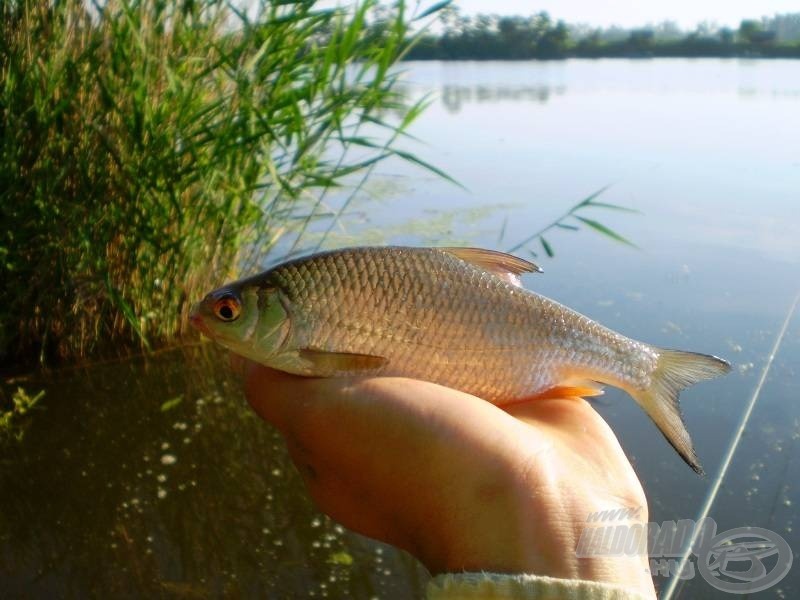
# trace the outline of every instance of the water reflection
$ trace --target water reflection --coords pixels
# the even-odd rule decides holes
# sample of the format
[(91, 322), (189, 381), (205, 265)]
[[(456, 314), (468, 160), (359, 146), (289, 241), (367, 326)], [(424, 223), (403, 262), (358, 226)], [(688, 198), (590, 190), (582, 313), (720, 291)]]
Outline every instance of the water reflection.
[(561, 85), (553, 86), (546, 85), (526, 86), (507, 86), (503, 85), (491, 86), (478, 85), (476, 86), (444, 85), (441, 91), (441, 100), (445, 108), (449, 113), (456, 114), (461, 110), (463, 104), (472, 103), (529, 102), (544, 104), (553, 96), (563, 95), (566, 91), (566, 86)]
[(796, 88), (775, 88), (768, 90), (760, 89), (759, 87), (751, 86), (746, 87), (740, 87), (738, 90), (738, 95), (742, 98), (753, 98), (759, 96), (766, 96), (773, 99), (784, 99), (795, 100), (800, 99), (800, 89)]
[(74, 372), (28, 383), (48, 390), (46, 407), (32, 423), (21, 444), (4, 446), (0, 474), (0, 586), (6, 596), (83, 597), (94, 594), (153, 597), (402, 597), (417, 596), (427, 577), (424, 570), (409, 556), (346, 531), (314, 510), (277, 434), (251, 413), (240, 394), (238, 382), (228, 374), (227, 357), (209, 348), (160, 356), (147, 362), (135, 361)]

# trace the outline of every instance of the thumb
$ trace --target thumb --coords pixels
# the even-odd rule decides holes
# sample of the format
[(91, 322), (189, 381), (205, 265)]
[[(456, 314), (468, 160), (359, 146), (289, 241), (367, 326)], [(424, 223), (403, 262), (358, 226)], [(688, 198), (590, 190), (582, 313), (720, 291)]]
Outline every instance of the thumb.
[(294, 413), (309, 401), (310, 392), (307, 388), (314, 380), (272, 369), (247, 360), (244, 369), (245, 393), (248, 403), (261, 418), (285, 432), (291, 420)]

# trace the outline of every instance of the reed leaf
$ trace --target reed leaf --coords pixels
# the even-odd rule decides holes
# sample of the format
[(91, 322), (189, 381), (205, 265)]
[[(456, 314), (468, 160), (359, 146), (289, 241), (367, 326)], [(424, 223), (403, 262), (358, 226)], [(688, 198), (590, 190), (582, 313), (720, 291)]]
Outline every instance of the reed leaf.
[(599, 189), (575, 204), (559, 217), (537, 231), (531, 234), (507, 250), (510, 254), (525, 247), (536, 258), (536, 253), (528, 247), (538, 240), (548, 257), (552, 258), (555, 254), (552, 245), (544, 238), (544, 234), (559, 229), (573, 231), (579, 231), (580, 227), (567, 221), (572, 219), (601, 234), (613, 240), (636, 248), (637, 246), (625, 237), (595, 219), (582, 216), (580, 213), (593, 208), (619, 211), (640, 214), (640, 211), (620, 205), (604, 202), (597, 202), (596, 198), (606, 192), (611, 186), (611, 183)]
[[(342, 8), (320, 8), (310, 1), (273, 0), (245, 5), (219, 0), (108, 0), (103, 2), (11, 0), (0, 4), (0, 219), (0, 363), (35, 357), (51, 360), (79, 358), (89, 353), (120, 352), (167, 343), (184, 333), (189, 305), (211, 286), (264, 262), (283, 236), (304, 232), (305, 224), (332, 213), (322, 209), (325, 193), (340, 186), (343, 179), (371, 172), (377, 162), (395, 155), (437, 173), (442, 173), (423, 159), (393, 146), (425, 105), (406, 106), (397, 85), (396, 64), (414, 38), (402, 2), (376, 17), (377, 1), (363, 0)], [(358, 144), (360, 124), (369, 122), (371, 144)]]

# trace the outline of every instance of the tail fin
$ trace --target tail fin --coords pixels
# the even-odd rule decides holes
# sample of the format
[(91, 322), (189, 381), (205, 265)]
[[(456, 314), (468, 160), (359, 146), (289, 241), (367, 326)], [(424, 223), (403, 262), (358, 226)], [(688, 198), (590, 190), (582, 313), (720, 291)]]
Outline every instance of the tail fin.
[(652, 375), (651, 385), (647, 389), (635, 391), (631, 394), (639, 405), (644, 409), (676, 451), (693, 470), (700, 475), (704, 473), (694, 449), (690, 436), (685, 427), (680, 411), (678, 400), (679, 393), (687, 387), (702, 380), (708, 379), (723, 375), (730, 371), (730, 364), (726, 361), (714, 356), (688, 352), (655, 348), (659, 355), (657, 366)]

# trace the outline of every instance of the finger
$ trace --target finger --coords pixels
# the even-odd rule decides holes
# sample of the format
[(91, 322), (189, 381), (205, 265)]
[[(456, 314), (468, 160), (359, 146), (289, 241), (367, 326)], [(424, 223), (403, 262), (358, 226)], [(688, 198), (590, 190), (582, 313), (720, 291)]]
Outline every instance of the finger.
[(231, 352), (229, 355), (229, 362), (231, 370), (236, 376), (243, 380), (246, 375), (249, 361), (240, 355)]
[(325, 378), (307, 377), (290, 374), (253, 363), (248, 363), (245, 384), (245, 393), (249, 403), (259, 416), (276, 426), (285, 435), (296, 436), (298, 432), (309, 428), (313, 431), (330, 429), (339, 413), (349, 414), (352, 410), (353, 395), (345, 393), (355, 380), (350, 378)]
[(547, 428), (551, 434), (571, 438), (575, 440), (593, 440), (597, 443), (618, 446), (616, 437), (608, 424), (589, 402), (582, 398), (561, 398), (559, 399), (542, 399), (507, 407), (506, 412), (529, 425), (538, 428)]
[(314, 455), (309, 451), (307, 447), (291, 436), (285, 436), (288, 453), (291, 459), (307, 486), (314, 484), (320, 477), (320, 468), (319, 461), (315, 459)]
[(592, 471), (599, 480), (604, 480), (606, 476), (619, 480), (626, 479), (630, 481), (629, 489), (638, 489), (634, 483), (638, 481), (631, 465), (618, 439), (609, 425), (595, 409), (584, 399), (569, 398), (539, 400), (510, 407), (509, 413), (541, 431), (546, 427), (548, 437), (558, 444), (562, 453), (568, 450), (575, 453), (576, 457), (584, 466), (587, 472)]
[(250, 405), (261, 418), (262, 418), (284, 431), (297, 404), (305, 402), (304, 397), (308, 395), (306, 390), (308, 380), (304, 378), (279, 371), (248, 361), (245, 368), (245, 395)]
[(383, 506), (385, 502), (374, 496), (376, 490), (364, 485), (358, 478), (349, 477), (349, 471), (340, 469), (328, 464), (324, 456), (318, 456), (292, 436), (286, 436), (287, 447), (290, 456), (317, 507), (329, 516), (354, 531), (411, 551), (408, 536), (403, 534), (402, 520), (395, 514), (387, 514)]
[(538, 399), (527, 402), (512, 404), (504, 408), (507, 413), (523, 421), (545, 425), (552, 425), (560, 427), (584, 426), (587, 421), (597, 418), (597, 412), (582, 398), (549, 398), (547, 399)]
[(589, 403), (580, 398), (565, 398), (561, 399), (543, 399), (508, 407), (508, 413), (532, 427), (541, 434), (570, 448), (579, 452), (591, 448), (595, 455), (609, 447), (619, 447), (616, 438), (608, 425)]
[(402, 520), (398, 514), (387, 514), (382, 507), (384, 503), (382, 498), (373, 496), (371, 489), (353, 485), (351, 481), (340, 478), (338, 472), (322, 469), (322, 475), (311, 480), (304, 479), (310, 496), (319, 509), (333, 519), (353, 531), (409, 551), (414, 549), (409, 542), (409, 537), (404, 531)]

